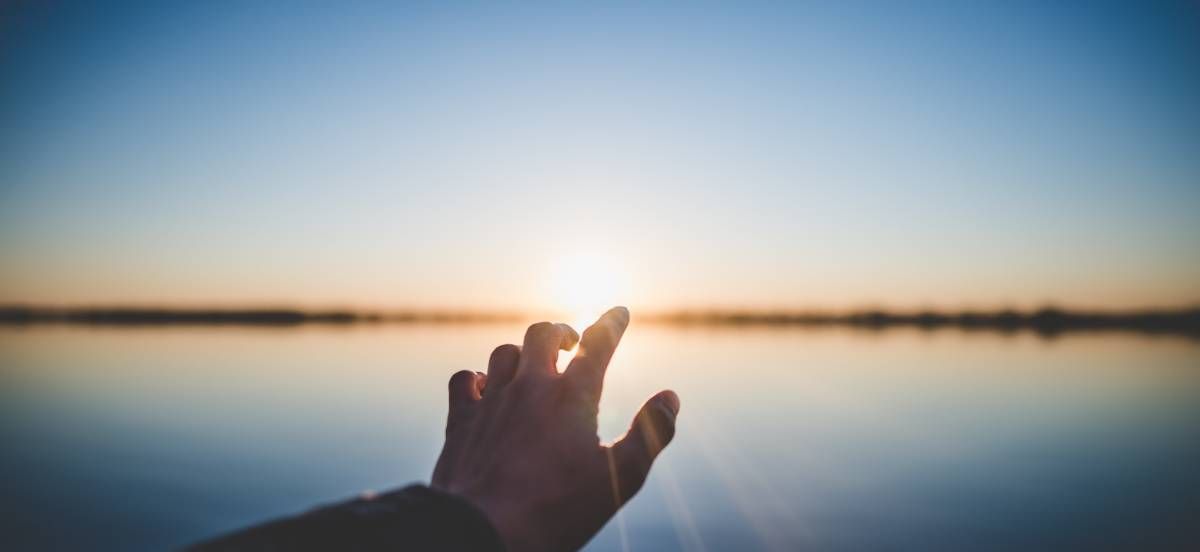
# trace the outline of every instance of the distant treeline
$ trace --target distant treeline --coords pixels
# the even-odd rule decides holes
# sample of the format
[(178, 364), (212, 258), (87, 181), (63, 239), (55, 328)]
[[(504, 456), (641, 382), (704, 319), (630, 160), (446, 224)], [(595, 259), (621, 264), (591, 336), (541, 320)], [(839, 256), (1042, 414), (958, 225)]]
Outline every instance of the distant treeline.
[[(1013, 310), (946, 312), (929, 311), (911, 312), (872, 310), (835, 313), (807, 312), (717, 311), (680, 311), (636, 316), (639, 321), (658, 324), (686, 326), (841, 326), (875, 330), (897, 327), (911, 327), (930, 330), (945, 328), (1005, 332), (1032, 331), (1047, 337), (1069, 332), (1121, 331), (1151, 334), (1174, 334), (1200, 339), (1200, 307), (1190, 309), (1113, 312), (1091, 312), (1052, 308), (1024, 312)], [(514, 312), (393, 311), (309, 311), (297, 309), (191, 309), (169, 308), (47, 308), (24, 306), (0, 307), (0, 325), (65, 324), (131, 326), (188, 325), (225, 325), (292, 326), (306, 324), (336, 325), (402, 323), (483, 323), (528, 321), (530, 316)]]
[(130, 326), (155, 325), (242, 325), (287, 326), (306, 324), (340, 325), (366, 323), (458, 323), (520, 321), (524, 317), (511, 313), (436, 312), (374, 312), (339, 310), (335, 311), (308, 311), (296, 309), (198, 309), (176, 308), (44, 308), (20, 306), (0, 307), (0, 325), (45, 324), (123, 325)]
[(1045, 336), (1052, 336), (1067, 332), (1098, 331), (1121, 331), (1151, 334), (1173, 334), (1200, 338), (1200, 307), (1187, 309), (1116, 312), (1092, 312), (1047, 308), (1024, 312), (1013, 310), (945, 312), (930, 311), (908, 312), (895, 312), (872, 310), (836, 313), (798, 312), (681, 312), (653, 315), (649, 318), (656, 322), (678, 325), (844, 326), (875, 330), (899, 327), (911, 327), (929, 330), (952, 328), (967, 330), (1010, 332), (1032, 331)]

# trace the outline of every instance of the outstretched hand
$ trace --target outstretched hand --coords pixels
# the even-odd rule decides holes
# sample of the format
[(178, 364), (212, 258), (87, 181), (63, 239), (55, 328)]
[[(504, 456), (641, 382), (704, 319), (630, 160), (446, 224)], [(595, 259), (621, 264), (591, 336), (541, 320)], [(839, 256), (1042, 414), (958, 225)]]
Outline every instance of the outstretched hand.
[[(610, 446), (601, 444), (597, 434), (597, 414), (606, 368), (630, 320), (627, 309), (619, 307), (610, 310), (580, 336), (566, 324), (538, 323), (528, 327), (523, 346), (503, 345), (493, 351), (486, 374), (460, 370), (449, 382), (449, 409), (445, 444), (432, 476), (432, 486), (465, 498), (485, 513), (511, 552), (575, 550), (583, 546), (641, 487), (656, 456), (672, 439), (680, 403), (674, 391), (660, 391), (643, 405), (625, 436)], [(562, 375), (556, 369), (558, 350), (571, 350), (578, 342), (579, 350)]]

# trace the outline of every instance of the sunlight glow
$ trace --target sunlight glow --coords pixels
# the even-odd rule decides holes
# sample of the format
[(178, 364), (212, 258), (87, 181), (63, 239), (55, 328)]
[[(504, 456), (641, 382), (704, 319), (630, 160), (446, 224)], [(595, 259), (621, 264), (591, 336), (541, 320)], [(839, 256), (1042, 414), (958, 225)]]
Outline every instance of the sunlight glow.
[(590, 253), (573, 253), (564, 258), (557, 259), (551, 269), (548, 289), (553, 308), (562, 313), (566, 322), (581, 331), (596, 320), (598, 316), (613, 306), (620, 305), (629, 294), (630, 282), (629, 275), (617, 261), (607, 256)]

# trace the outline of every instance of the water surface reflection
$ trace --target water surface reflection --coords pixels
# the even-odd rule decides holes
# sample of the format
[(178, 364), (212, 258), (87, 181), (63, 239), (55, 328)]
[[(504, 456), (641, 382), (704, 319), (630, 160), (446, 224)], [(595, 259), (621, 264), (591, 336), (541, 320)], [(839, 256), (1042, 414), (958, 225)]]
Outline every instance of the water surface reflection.
[[(1196, 546), (1200, 536), (1200, 344), (1188, 339), (1115, 334), (1066, 336), (1050, 341), (1030, 335), (753, 327), (737, 328), (638, 326), (635, 322), (611, 368), (600, 420), (603, 438), (618, 437), (641, 401), (660, 388), (675, 388), (684, 400), (677, 440), (663, 455), (642, 495), (591, 544), (594, 550), (617, 549), (622, 525), (634, 550), (796, 549), (859, 550), (1090, 548), (1102, 543), (1136, 548)], [(492, 346), (520, 339), (523, 324), (267, 328), (162, 328), (22, 327), (0, 329), (0, 466), (6, 475), (0, 489), (0, 534), (6, 549), (88, 549), (161, 550), (208, 534), (362, 491), (427, 479), (440, 444), (446, 377), (459, 368), (483, 369)]]

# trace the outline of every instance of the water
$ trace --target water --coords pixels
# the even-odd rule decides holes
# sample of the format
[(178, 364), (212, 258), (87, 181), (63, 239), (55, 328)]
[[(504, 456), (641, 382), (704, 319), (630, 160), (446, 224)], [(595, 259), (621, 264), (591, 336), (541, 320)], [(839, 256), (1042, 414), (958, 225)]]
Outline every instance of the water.
[[(1046, 339), (1025, 335), (778, 329), (686, 329), (637, 325), (636, 320), (611, 367), (601, 414), (602, 438), (620, 436), (640, 402), (660, 388), (675, 388), (683, 400), (676, 442), (662, 455), (641, 495), (589, 545), (592, 550), (618, 550), (623, 526), (632, 550), (838, 550), (1192, 548), (1200, 542), (1200, 342), (1110, 334)], [(239, 526), (356, 494), (427, 480), (440, 445), (448, 375), (461, 368), (483, 369), (492, 346), (521, 339), (522, 325), (444, 325), (290, 329), (41, 327), (0, 331), (0, 547), (6, 550), (163, 550)]]

